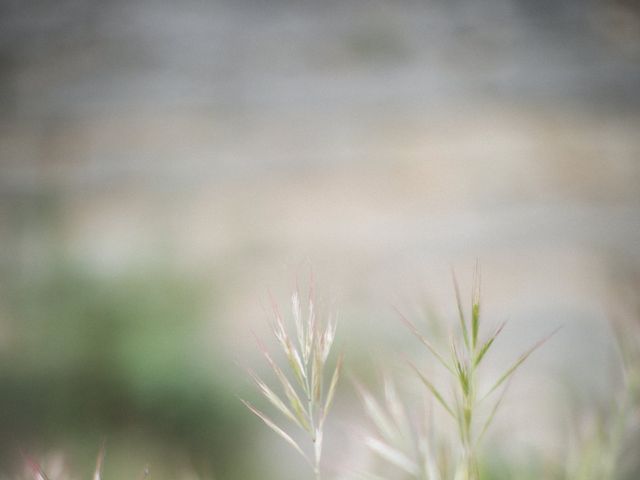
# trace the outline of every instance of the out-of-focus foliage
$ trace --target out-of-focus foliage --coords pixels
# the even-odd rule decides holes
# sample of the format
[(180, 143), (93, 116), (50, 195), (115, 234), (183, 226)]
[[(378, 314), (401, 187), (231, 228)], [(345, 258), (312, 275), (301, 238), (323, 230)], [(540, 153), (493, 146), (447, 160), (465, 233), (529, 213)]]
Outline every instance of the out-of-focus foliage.
[[(205, 356), (203, 349), (215, 343), (215, 338), (202, 338), (200, 325), (206, 307), (211, 307), (210, 296), (205, 298), (203, 288), (168, 268), (159, 268), (107, 278), (68, 264), (57, 263), (37, 274), (11, 276), (12, 281), (2, 287), (3, 332), (6, 338), (0, 354), (0, 466), (16, 460), (16, 445), (40, 446), (44, 451), (76, 437), (85, 439), (87, 449), (98, 449), (101, 438), (117, 438), (126, 432), (154, 445), (164, 445), (178, 457), (188, 451), (184, 461), (209, 470), (214, 464), (223, 471), (236, 461), (244, 432), (229, 433), (244, 422), (228, 399), (232, 395), (220, 393), (226, 388), (223, 371), (203, 364), (203, 358), (216, 358), (215, 354)], [(118, 445), (109, 443), (110, 450), (118, 451)], [(143, 452), (133, 456), (144, 462)]]

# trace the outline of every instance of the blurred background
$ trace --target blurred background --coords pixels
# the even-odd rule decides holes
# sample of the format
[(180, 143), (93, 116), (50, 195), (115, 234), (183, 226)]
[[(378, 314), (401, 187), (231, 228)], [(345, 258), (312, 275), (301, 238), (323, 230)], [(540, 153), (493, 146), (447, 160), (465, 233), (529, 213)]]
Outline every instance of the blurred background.
[[(313, 270), (322, 298), (339, 313), (338, 349), (347, 352), (348, 370), (376, 388), (376, 368), (403, 369), (397, 351), (427, 362), (426, 354), (397, 320), (393, 305), (418, 321), (426, 310), (446, 319), (456, 318), (450, 268), (456, 269), (466, 299), (476, 258), (482, 269), (486, 332), (501, 320), (510, 319), (494, 359), (495, 368), (558, 325), (565, 328), (525, 366), (508, 397), (492, 440), (505, 456), (523, 463), (567, 455), (569, 418), (582, 411), (586, 420), (606, 409), (624, 379), (610, 319), (639, 324), (640, 271), (640, 9), (634, 0), (399, 0), (55, 1), (4, 1), (0, 3), (0, 477), (20, 471), (21, 451), (43, 460), (53, 472), (68, 469), (87, 479), (103, 439), (108, 443), (104, 478), (136, 478), (148, 464), (153, 478), (291, 479), (304, 477), (305, 465), (289, 455), (288, 447), (247, 412), (235, 397), (257, 398), (243, 367), (265, 371), (250, 331), (266, 335), (265, 293), (270, 289), (285, 311), (291, 290)], [(367, 462), (358, 437), (357, 397), (347, 379), (341, 386), (328, 437), (327, 466), (336, 473)], [(510, 429), (509, 445), (498, 446), (506, 424)]]

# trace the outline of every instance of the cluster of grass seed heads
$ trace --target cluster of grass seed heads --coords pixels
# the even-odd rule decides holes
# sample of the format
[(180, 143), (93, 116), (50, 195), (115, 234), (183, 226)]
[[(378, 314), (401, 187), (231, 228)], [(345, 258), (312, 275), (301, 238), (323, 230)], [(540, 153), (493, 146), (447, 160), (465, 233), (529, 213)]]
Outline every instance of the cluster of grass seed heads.
[(301, 303), (300, 294), (296, 290), (291, 299), (291, 307), (295, 334), (291, 335), (276, 303), (272, 301), (273, 318), (272, 329), (286, 360), (286, 369), (279, 366), (262, 342), (257, 338), (258, 346), (275, 375), (280, 385), (281, 393), (277, 393), (270, 387), (253, 371), (248, 370), (259, 390), (275, 410), (288, 421), (289, 425), (296, 427), (305, 432), (312, 444), (312, 455), (307, 454), (308, 448), (303, 448), (292, 436), (286, 428), (246, 401), (241, 401), (269, 427), (298, 452), (312, 468), (316, 479), (322, 478), (320, 473), (323, 442), (324, 425), (333, 400), (342, 365), (342, 355), (338, 358), (327, 388), (325, 388), (329, 356), (336, 332), (336, 322), (334, 317), (323, 321), (317, 316), (313, 287), (310, 287), (304, 308)]
[[(518, 368), (531, 354), (551, 337), (557, 330), (536, 343), (526, 351), (483, 393), (478, 391), (477, 373), (486, 355), (503, 329), (505, 323), (500, 324), (486, 339), (480, 341), (480, 276), (476, 267), (472, 291), (470, 319), (465, 314), (457, 282), (454, 275), (453, 280), (459, 319), (459, 335), (451, 337), (449, 348), (450, 359), (445, 358), (419, 330), (416, 325), (399, 312), (401, 320), (427, 349), (438, 363), (448, 372), (453, 380), (453, 394), (448, 398), (441, 391), (417, 366), (409, 362), (411, 367), (435, 400), (456, 423), (462, 457), (455, 476), (456, 480), (476, 480), (480, 477), (476, 453), (477, 448), (493, 420), (506, 392), (507, 382)], [(477, 420), (478, 412), (484, 400), (500, 389), (502, 391), (491, 407), (488, 414), (480, 424)], [(433, 473), (429, 476), (416, 476), (416, 478), (442, 478), (438, 473)]]

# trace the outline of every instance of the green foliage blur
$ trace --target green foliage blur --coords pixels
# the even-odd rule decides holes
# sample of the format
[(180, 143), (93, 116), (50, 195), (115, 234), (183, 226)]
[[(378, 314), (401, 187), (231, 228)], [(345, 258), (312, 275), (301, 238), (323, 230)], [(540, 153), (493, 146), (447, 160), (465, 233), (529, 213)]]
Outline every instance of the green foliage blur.
[[(143, 467), (144, 462), (157, 457), (166, 464), (182, 464), (195, 471), (228, 473), (246, 467), (238, 458), (245, 434), (237, 428), (245, 423), (246, 417), (237, 407), (233, 394), (227, 391), (225, 380), (205, 359), (217, 358), (205, 351), (216, 342), (201, 335), (204, 313), (214, 308), (211, 293), (168, 267), (148, 269), (115, 276), (103, 276), (67, 261), (56, 261), (27, 275), (18, 269), (4, 276), (1, 295), (5, 341), (0, 353), (0, 467), (10, 470), (19, 458), (17, 448), (45, 452), (53, 447), (66, 449), (64, 454), (76, 458), (89, 468), (104, 438), (113, 456), (126, 446), (132, 464), (123, 468)], [(160, 471), (153, 478), (165, 478), (167, 465), (155, 465)]]

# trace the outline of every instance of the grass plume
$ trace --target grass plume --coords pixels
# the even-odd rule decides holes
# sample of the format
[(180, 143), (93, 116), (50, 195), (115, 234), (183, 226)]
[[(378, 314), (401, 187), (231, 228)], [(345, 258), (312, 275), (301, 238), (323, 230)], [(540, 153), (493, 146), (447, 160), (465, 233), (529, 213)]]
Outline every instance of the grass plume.
[[(453, 273), (453, 283), (459, 319), (459, 335), (452, 337), (449, 344), (449, 360), (444, 356), (424, 334), (420, 332), (416, 325), (399, 312), (401, 320), (415, 337), (424, 345), (435, 360), (445, 368), (453, 382), (453, 394), (448, 398), (439, 387), (411, 362), (409, 364), (436, 403), (454, 420), (457, 428), (461, 457), (457, 467), (456, 480), (478, 480), (480, 475), (477, 457), (477, 449), (494, 418), (503, 400), (509, 381), (517, 369), (528, 359), (531, 354), (545, 343), (557, 330), (537, 342), (522, 354), (505, 370), (485, 393), (479, 392), (478, 375), (482, 362), (505, 326), (501, 324), (485, 340), (481, 341), (481, 303), (479, 270), (476, 265), (472, 290), (469, 315), (465, 311), (457, 280)], [(482, 401), (493, 396), (496, 391), (500, 391), (483, 423), (479, 421), (478, 410)], [(432, 467), (430, 474), (423, 468), (416, 470), (415, 478), (428, 479), (443, 478)], [(434, 465), (429, 460), (423, 458), (420, 463)]]
[[(321, 479), (321, 463), (325, 422), (333, 401), (341, 372), (343, 357), (339, 356), (330, 378), (328, 372), (328, 361), (336, 331), (336, 318), (330, 318), (323, 322), (317, 315), (313, 286), (311, 286), (303, 309), (299, 290), (291, 296), (291, 307), (294, 329), (292, 336), (276, 303), (272, 299), (272, 331), (287, 361), (286, 371), (279, 366), (260, 339), (256, 338), (258, 346), (278, 380), (281, 393), (277, 393), (250, 369), (249, 373), (261, 393), (288, 424), (304, 432), (311, 442), (311, 447), (303, 448), (288, 431), (287, 427), (283, 426), (245, 400), (241, 401), (273, 431), (299, 453), (312, 468), (315, 479)], [(328, 387), (324, 382), (329, 377)]]

